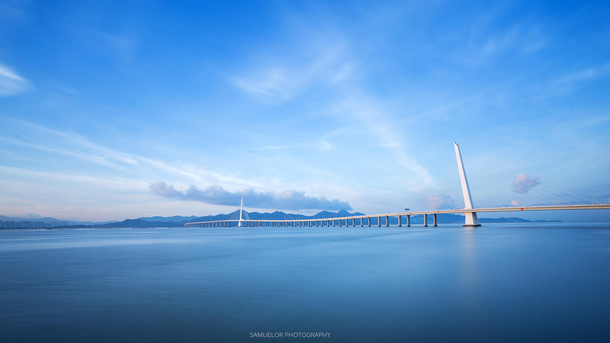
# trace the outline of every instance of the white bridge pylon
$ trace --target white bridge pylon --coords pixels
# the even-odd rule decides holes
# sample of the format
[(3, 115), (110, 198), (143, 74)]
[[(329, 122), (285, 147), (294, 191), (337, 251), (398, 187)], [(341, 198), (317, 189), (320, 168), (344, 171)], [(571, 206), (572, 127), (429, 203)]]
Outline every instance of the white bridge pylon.
[(610, 209), (610, 204), (600, 204), (596, 203), (590, 204), (537, 206), (496, 207), (478, 208), (474, 207), (458, 143), (454, 142), (454, 145), (464, 200), (464, 209), (433, 210), (354, 216), (329, 218), (307, 219), (263, 220), (251, 220), (247, 211), (243, 211), (243, 197), (241, 201), (239, 220), (234, 219), (199, 222), (186, 223), (184, 227), (227, 227), (231, 226), (246, 227), (303, 227), (334, 226), (354, 226), (358, 224), (362, 227), (366, 225), (370, 227), (372, 222), (372, 218), (376, 219), (378, 227), (390, 225), (390, 218), (397, 217), (399, 227), (403, 226), (402, 218), (406, 217), (406, 227), (411, 226), (411, 215), (423, 215), (424, 221), (423, 226), (428, 227), (428, 215), (433, 214), (433, 225), (437, 227), (437, 214), (445, 213), (464, 214), (465, 218), (465, 226), (473, 227), (481, 226), (477, 216), (477, 212), (497, 212), (530, 211), (571, 210), (577, 210)]
[[(241, 201), (240, 211), (239, 214), (238, 227), (243, 227), (245, 223), (250, 221), (250, 219), (247, 211), (244, 211), (243, 208), (244, 202), (242, 196)], [(245, 213), (245, 217), (244, 219), (244, 215)]]
[[(462, 159), (460, 151), (458, 144), (454, 142), (455, 151), (459, 172), (461, 182), (461, 186), (463, 194), (465, 207), (463, 208), (466, 210), (474, 208), (472, 203), (472, 199)], [(464, 212), (465, 218), (465, 222), (464, 226), (480, 226), (476, 212)]]

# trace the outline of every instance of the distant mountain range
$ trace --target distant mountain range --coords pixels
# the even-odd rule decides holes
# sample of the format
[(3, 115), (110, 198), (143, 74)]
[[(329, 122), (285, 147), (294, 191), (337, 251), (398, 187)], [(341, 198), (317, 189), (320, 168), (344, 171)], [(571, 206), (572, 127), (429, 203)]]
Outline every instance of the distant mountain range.
[(77, 221), (61, 220), (50, 217), (42, 217), (33, 215), (26, 217), (9, 217), (0, 215), (0, 228), (49, 228), (74, 225), (100, 225), (112, 222), (111, 221), (103, 222)]
[[(185, 223), (192, 222), (217, 221), (222, 220), (239, 220), (239, 209), (231, 213), (214, 215), (199, 217), (194, 216), (186, 217), (181, 216), (165, 217), (153, 216), (155, 217), (143, 217), (135, 219), (129, 219), (119, 222), (88, 225), (74, 225), (64, 226), (67, 228), (118, 228), (141, 227), (183, 227)], [(279, 211), (270, 213), (248, 212), (244, 211), (244, 219), (248, 218), (252, 220), (281, 220), (304, 219), (311, 219), (334, 218), (339, 217), (364, 215), (358, 212), (351, 213), (344, 210), (337, 212), (322, 211), (312, 216), (308, 216), (299, 214), (289, 214)]]
[[(121, 228), (148, 227), (184, 227), (184, 223), (239, 219), (239, 210), (230, 213), (199, 217), (195, 216), (181, 216), (163, 217), (159, 216), (143, 217), (116, 222), (90, 222), (62, 221), (51, 217), (39, 218), (24, 218), (0, 216), (0, 228), (6, 229), (15, 228)], [(244, 217), (254, 220), (287, 220), (310, 219), (322, 219), (351, 216), (360, 216), (365, 214), (358, 212), (351, 213), (345, 210), (335, 212), (323, 211), (311, 216), (296, 214), (289, 214), (279, 211), (270, 213), (248, 212), (244, 211)], [(438, 214), (438, 224), (455, 224), (464, 222), (464, 216), (453, 214)], [(533, 222), (529, 220), (515, 217), (501, 218), (479, 218), (480, 223)], [(423, 224), (423, 216), (411, 216), (411, 224)], [(390, 217), (390, 224), (397, 224), (397, 217)], [(377, 225), (377, 217), (371, 217), (371, 225)], [(534, 222), (547, 222), (541, 219)], [(433, 223), (430, 216), (428, 223)], [(381, 222), (385, 225), (385, 217)], [(407, 220), (403, 218), (403, 226)]]

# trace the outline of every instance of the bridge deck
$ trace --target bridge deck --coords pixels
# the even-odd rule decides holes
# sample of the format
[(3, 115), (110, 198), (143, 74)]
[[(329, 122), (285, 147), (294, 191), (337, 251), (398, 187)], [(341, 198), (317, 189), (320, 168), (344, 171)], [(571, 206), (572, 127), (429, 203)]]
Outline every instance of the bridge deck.
[[(403, 212), (368, 215), (328, 218), (306, 219), (291, 219), (277, 220), (273, 219), (247, 220), (242, 220), (242, 222), (282, 222), (310, 222), (332, 220), (349, 220), (367, 218), (407, 216), (435, 214), (448, 213), (462, 213), (485, 212), (501, 212), (524, 211), (537, 211), (560, 210), (580, 210), (603, 209), (610, 209), (610, 204), (592, 204), (588, 205), (560, 205), (517, 207), (499, 207), (485, 208), (463, 209), (433, 210), (425, 211)], [(222, 220), (199, 222), (186, 223), (185, 226), (197, 226), (197, 224), (204, 224), (226, 222), (239, 222), (240, 220), (234, 219), (229, 220)]]

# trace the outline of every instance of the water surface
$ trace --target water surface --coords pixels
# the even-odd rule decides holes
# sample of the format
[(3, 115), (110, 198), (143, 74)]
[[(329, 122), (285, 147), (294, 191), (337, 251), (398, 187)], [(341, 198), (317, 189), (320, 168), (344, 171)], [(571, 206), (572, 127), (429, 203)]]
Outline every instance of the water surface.
[(286, 339), (290, 341), (312, 340), (334, 342), (373, 341), (481, 342), (548, 341), (610, 341), (610, 232), (608, 224), (582, 223), (524, 224), (488, 224), (478, 229), (466, 229), (461, 226), (366, 228), (227, 228), (0, 231), (0, 335), (9, 341), (75, 342), (141, 341), (158, 342), (188, 341), (209, 342), (270, 340), (250, 337), (253, 332), (331, 332), (331, 338)]

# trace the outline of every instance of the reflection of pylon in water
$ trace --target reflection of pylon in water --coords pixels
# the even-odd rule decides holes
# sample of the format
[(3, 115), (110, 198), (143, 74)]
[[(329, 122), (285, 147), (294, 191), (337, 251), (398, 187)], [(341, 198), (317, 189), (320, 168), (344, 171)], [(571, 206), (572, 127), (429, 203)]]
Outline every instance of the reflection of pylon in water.
[[(243, 226), (242, 223), (243, 220), (250, 220), (248, 213), (248, 212), (243, 210), (243, 198), (241, 198), (241, 202), (239, 218), (238, 226), (241, 227)], [(245, 214), (245, 219), (244, 217)]]

